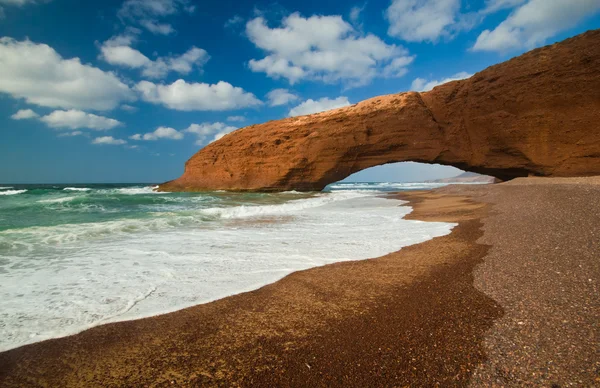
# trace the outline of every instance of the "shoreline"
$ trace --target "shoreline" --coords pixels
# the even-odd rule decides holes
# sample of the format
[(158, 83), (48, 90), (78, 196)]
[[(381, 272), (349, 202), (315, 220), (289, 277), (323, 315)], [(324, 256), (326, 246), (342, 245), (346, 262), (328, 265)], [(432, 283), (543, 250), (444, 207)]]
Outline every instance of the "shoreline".
[[(9, 387), (23, 385), (82, 386), (132, 385), (207, 386), (351, 386), (432, 385), (455, 386), (497, 384), (582, 381), (594, 384), (593, 366), (600, 364), (592, 349), (598, 349), (597, 327), (585, 327), (590, 337), (583, 344), (567, 334), (564, 344), (548, 338), (546, 345), (562, 351), (564, 345), (572, 347), (568, 356), (580, 362), (572, 366), (555, 354), (539, 353), (543, 346), (510, 330), (521, 326), (513, 318), (516, 308), (502, 293), (507, 291), (519, 296), (525, 285), (512, 282), (502, 260), (502, 255), (513, 259), (508, 269), (518, 269), (510, 276), (518, 276), (523, 255), (506, 248), (489, 233), (491, 229), (500, 238), (511, 233), (523, 233), (517, 225), (535, 223), (539, 213), (527, 200), (538, 201), (540, 210), (552, 215), (557, 209), (543, 207), (547, 198), (576, 198), (572, 206), (582, 206), (581, 198), (592, 199), (578, 215), (591, 225), (599, 218), (597, 213), (585, 211), (600, 191), (600, 178), (582, 178), (580, 182), (564, 184), (559, 180), (539, 182), (529, 179), (486, 187), (451, 186), (431, 191), (402, 193), (398, 198), (410, 201), (413, 212), (404, 218), (426, 221), (434, 220), (459, 223), (449, 235), (435, 238), (376, 259), (337, 263), (293, 273), (279, 281), (256, 290), (160, 316), (99, 326), (70, 337), (46, 341), (0, 353), (0, 385)], [(565, 293), (571, 297), (588, 300), (586, 319), (599, 317), (598, 297), (586, 290)], [(529, 333), (543, 332), (548, 336), (565, 336), (565, 330), (553, 333), (537, 326), (556, 311), (540, 310), (537, 321), (530, 316), (527, 326)], [(547, 356), (555, 358), (555, 369), (535, 378), (525, 375), (546, 361)], [(577, 239), (577, 251), (587, 263), (597, 246)], [(533, 284), (539, 271), (554, 269), (541, 260), (538, 268), (529, 263)], [(502, 353), (502, 339), (513, 340), (521, 346)], [(574, 237), (571, 230), (548, 224), (548, 232), (567, 230), (566, 241)], [(585, 275), (595, 280), (600, 270)], [(511, 213), (511, 207), (523, 207), (519, 213)], [(540, 232), (529, 226), (533, 239)], [(561, 381), (558, 373), (568, 376), (568, 381)], [(523, 370), (520, 359), (529, 362)]]
[[(167, 254), (157, 264), (152, 247), (162, 253), (163, 244), (155, 244), (146, 250), (143, 244), (129, 245), (117, 242), (117, 246), (132, 250), (145, 249), (145, 255), (137, 254), (131, 261), (142, 263), (145, 271), (159, 274), (146, 276), (147, 283), (137, 282), (127, 288), (114, 283), (116, 290), (138, 289), (138, 293), (130, 292), (124, 303), (112, 309), (110, 314), (101, 315), (103, 306), (98, 306), (97, 299), (108, 299), (119, 294), (111, 288), (112, 282), (98, 282), (92, 290), (64, 298), (68, 304), (63, 311), (46, 312), (45, 306), (57, 301), (55, 297), (46, 296), (44, 300), (26, 299), (36, 307), (28, 307), (26, 302), (19, 311), (18, 298), (12, 298), (24, 284), (35, 283), (35, 270), (11, 283), (16, 292), (4, 292), (7, 302), (14, 301), (12, 307), (4, 310), (5, 338), (0, 338), (0, 353), (45, 340), (63, 338), (105, 324), (154, 317), (258, 289), (281, 279), (290, 273), (336, 262), (362, 260), (381, 256), (440, 235), (449, 234), (454, 224), (442, 223), (425, 224), (402, 218), (413, 209), (408, 206), (398, 206), (398, 199), (369, 191), (341, 191), (284, 200), (285, 194), (274, 204), (225, 208), (211, 207), (206, 211), (217, 210), (224, 213), (206, 227), (219, 231), (206, 236), (201, 227), (196, 235), (186, 229), (168, 231), (169, 237), (159, 240), (164, 243)], [(107, 260), (103, 268), (95, 267), (91, 270), (101, 279), (106, 272), (114, 272), (120, 268), (135, 275), (137, 267), (127, 266), (128, 257), (121, 260)], [(59, 274), (57, 280), (44, 287), (40, 283), (36, 288), (42, 295), (62, 282), (68, 283), (79, 278), (71, 276), (61, 279)], [(233, 257), (224, 257), (224, 249), (201, 249), (207, 243), (223, 245), (221, 231)], [(179, 240), (188, 244), (197, 243), (199, 249), (189, 248), (181, 252), (173, 248)], [(103, 254), (104, 249), (97, 249), (81, 256), (84, 261)], [(228, 237), (234, 234), (254, 237), (245, 246), (244, 239)], [(169, 279), (160, 278), (160, 270), (169, 271)], [(255, 252), (260, 246), (269, 247), (262, 255)], [(175, 267), (173, 261), (178, 265), (186, 264), (187, 272)], [(92, 297), (84, 304), (76, 304), (87, 295)], [(116, 228), (108, 223), (100, 223), (103, 229)], [(336, 210), (335, 203), (342, 200), (340, 206), (349, 210)], [(119, 278), (121, 284), (127, 284), (128, 275)], [(299, 209), (303, 215), (296, 220), (294, 215)], [(197, 260), (186, 258), (187, 251), (190, 256), (198, 256)], [(215, 269), (213, 263), (218, 263), (223, 270)], [(318, 219), (327, 223), (314, 222), (310, 219)], [(71, 304), (82, 316), (74, 313)], [(111, 248), (110, 239), (104, 247)], [(238, 271), (244, 267), (249, 271)], [(307, 244), (311, 240), (317, 244)]]
[[(412, 305), (415, 320), (423, 313), (424, 303), (413, 303), (442, 277), (450, 287), (458, 272), (469, 272), (487, 248), (475, 246), (472, 253), (474, 259), (464, 268), (462, 253), (468, 240), (478, 236), (479, 221), (475, 216), (464, 213), (466, 225), (459, 225), (448, 235), (410, 246), (380, 258), (332, 264), (294, 273), (279, 281), (256, 290), (160, 316), (99, 326), (73, 336), (36, 343), (0, 354), (0, 382), (8, 386), (24, 380), (68, 385), (139, 384), (175, 381), (179, 385), (198, 384), (301, 384), (300, 377), (308, 384), (321, 382), (357, 384), (357, 380), (346, 380), (340, 376), (324, 377), (329, 372), (342, 372), (345, 368), (323, 365), (320, 373), (316, 373), (317, 363), (310, 357), (296, 354), (323, 345), (325, 338), (340, 340), (340, 335), (349, 332), (344, 326), (348, 319), (358, 320), (357, 325), (364, 324), (364, 318), (371, 317), (381, 324), (386, 342), (392, 342), (399, 329), (388, 332), (384, 318), (393, 304), (397, 317), (407, 313), (407, 305)], [(443, 247), (453, 247), (451, 254), (437, 255), (422, 263), (423, 245), (430, 256)], [(413, 201), (418, 194), (410, 193), (413, 212), (405, 218), (416, 219), (425, 212)], [(180, 371), (174, 374), (166, 373), (170, 368), (186, 363), (187, 377)], [(469, 347), (463, 353), (481, 359), (480, 349)], [(399, 343), (385, 351), (393, 355), (403, 352)], [(398, 323), (407, 329), (418, 329), (410, 319)], [(393, 367), (402, 370), (415, 362), (407, 359)], [(484, 301), (493, 316), (497, 312), (491, 301)], [(159, 359), (160, 371), (147, 369)], [(343, 342), (348, 346), (356, 346), (357, 342), (350, 338)], [(475, 326), (464, 324), (464, 330), (473, 331)], [(436, 321), (437, 332), (441, 330), (442, 321)], [(40, 373), (37, 378), (30, 373), (33, 369)], [(186, 361), (181, 362), (181, 353), (187, 354)], [(322, 360), (331, 360), (331, 355), (323, 355)], [(338, 327), (337, 333), (330, 333), (332, 327)], [(398, 303), (398, 296), (403, 296), (404, 302)], [(475, 292), (474, 298), (479, 299), (483, 297)], [(440, 337), (434, 344), (446, 341)], [(361, 373), (367, 379), (372, 373)], [(419, 362), (431, 363), (431, 358)], [(458, 371), (452, 370), (452, 380)], [(357, 353), (348, 351), (346, 357)], [(438, 309), (447, 304), (436, 304)], [(430, 295), (432, 304), (436, 296)], [(277, 376), (277, 381), (267, 380)], [(449, 349), (444, 353), (456, 353)]]

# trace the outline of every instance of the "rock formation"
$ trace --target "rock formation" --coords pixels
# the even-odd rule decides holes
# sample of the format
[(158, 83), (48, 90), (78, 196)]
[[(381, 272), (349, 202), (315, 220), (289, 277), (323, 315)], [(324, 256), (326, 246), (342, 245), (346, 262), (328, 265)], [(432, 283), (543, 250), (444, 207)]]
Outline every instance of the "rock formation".
[(240, 129), (205, 147), (186, 162), (184, 175), (175, 180), (161, 185), (160, 189), (170, 191), (223, 189), (228, 190), (275, 191), (286, 190), (321, 190), (327, 185), (366, 168), (393, 162), (408, 161), (445, 164), (505, 180), (526, 175), (549, 176), (577, 176), (600, 175), (600, 30), (594, 30), (553, 45), (534, 50), (504, 63), (493, 66), (465, 80), (452, 82), (423, 93), (410, 92), (372, 98), (352, 106), (321, 113), (269, 122)]

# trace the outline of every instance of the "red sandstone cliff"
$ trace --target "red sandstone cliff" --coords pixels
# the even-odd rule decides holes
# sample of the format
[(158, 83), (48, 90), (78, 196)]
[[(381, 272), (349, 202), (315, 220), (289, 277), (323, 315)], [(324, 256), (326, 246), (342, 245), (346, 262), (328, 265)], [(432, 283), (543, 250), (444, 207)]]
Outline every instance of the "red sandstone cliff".
[(253, 125), (236, 131), (202, 149), (186, 163), (184, 174), (178, 179), (161, 185), (160, 189), (169, 191), (222, 189), (229, 190), (320, 190), (329, 183), (337, 181), (365, 168), (392, 162), (411, 161), (451, 165), (467, 170), (506, 179), (533, 174), (541, 176), (575, 176), (600, 175), (600, 30), (588, 32), (560, 43), (535, 50), (501, 64), (493, 66), (466, 80), (448, 83), (425, 93), (410, 92), (373, 98), (349, 107), (322, 113)]

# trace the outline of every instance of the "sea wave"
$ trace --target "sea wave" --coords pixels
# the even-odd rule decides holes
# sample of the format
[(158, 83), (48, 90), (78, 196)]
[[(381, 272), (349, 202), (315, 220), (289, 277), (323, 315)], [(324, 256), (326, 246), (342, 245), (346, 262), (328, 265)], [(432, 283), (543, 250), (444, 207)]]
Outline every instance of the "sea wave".
[(246, 218), (268, 216), (278, 216), (291, 215), (299, 211), (322, 206), (332, 202), (358, 198), (366, 196), (373, 195), (373, 192), (361, 191), (346, 191), (342, 192), (328, 193), (321, 194), (313, 198), (294, 200), (283, 204), (271, 205), (243, 205), (223, 208), (219, 207), (200, 210), (201, 213), (211, 216), (226, 219)]
[(31, 247), (38, 246), (72, 243), (79, 241), (100, 239), (118, 235), (125, 236), (134, 233), (156, 231), (169, 229), (197, 224), (203, 222), (202, 217), (196, 217), (192, 215), (176, 216), (161, 216), (163, 215), (145, 219), (126, 219), (109, 221), (74, 224), (66, 224), (50, 226), (37, 226), (33, 227), (0, 231), (0, 244), (12, 240), (17, 240), (27, 244)]
[(420, 223), (401, 219), (411, 208), (398, 205), (398, 201), (381, 198), (377, 192), (342, 191), (317, 195), (306, 199), (271, 205), (239, 206), (220, 209), (219, 217), (242, 217), (290, 213), (294, 219), (284, 223), (269, 223), (203, 221), (201, 210), (185, 212), (189, 218), (178, 212), (135, 219), (42, 227), (22, 228), (0, 232), (0, 249), (4, 249), (2, 256), (12, 260), (9, 273), (0, 273), (0, 325), (4, 334), (0, 338), (0, 351), (50, 338), (73, 334), (95, 325), (156, 315), (252, 290), (278, 280), (292, 272), (341, 261), (366, 259), (381, 256), (409, 245), (447, 234), (454, 225), (441, 223)]
[(79, 191), (84, 192), (92, 190), (89, 188), (83, 188), (71, 187), (67, 187), (62, 190), (67, 191)]
[(159, 187), (157, 186), (146, 186), (142, 187), (129, 187), (112, 189), (108, 189), (98, 190), (98, 194), (113, 194), (132, 195), (136, 195), (159, 194), (168, 194), (168, 192), (160, 192), (155, 190)]
[(24, 193), (28, 191), (29, 190), (24, 189), (22, 190), (10, 190), (0, 191), (0, 195), (7, 195), (5, 196), (11, 195), (15, 195)]
[(6, 187), (0, 187), (0, 190), (4, 190), (13, 189), (13, 188), (12, 186), (8, 186)]
[(60, 197), (62, 198), (57, 198), (41, 200), (37, 201), (39, 203), (62, 203), (71, 201), (77, 197)]

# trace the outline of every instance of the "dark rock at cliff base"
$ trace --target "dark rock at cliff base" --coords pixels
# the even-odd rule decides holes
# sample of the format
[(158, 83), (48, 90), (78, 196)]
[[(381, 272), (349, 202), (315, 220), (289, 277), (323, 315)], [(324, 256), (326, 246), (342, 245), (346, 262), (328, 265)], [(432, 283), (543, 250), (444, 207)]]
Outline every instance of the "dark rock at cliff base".
[(594, 30), (553, 45), (534, 50), (511, 60), (491, 67), (465, 80), (448, 83), (425, 93), (409, 92), (372, 98), (351, 106), (322, 113), (269, 122), (240, 129), (207, 146), (194, 155), (186, 164), (184, 174), (176, 180), (161, 185), (160, 189), (171, 191), (224, 189), (266, 191), (295, 190), (320, 190), (328, 184), (337, 181), (365, 168), (393, 162), (408, 161), (445, 164), (505, 180), (522, 176), (579, 176), (600, 175), (600, 30)]

